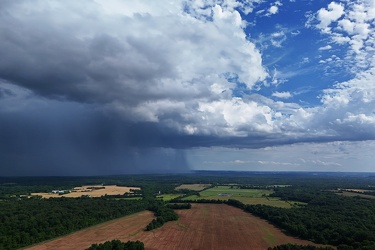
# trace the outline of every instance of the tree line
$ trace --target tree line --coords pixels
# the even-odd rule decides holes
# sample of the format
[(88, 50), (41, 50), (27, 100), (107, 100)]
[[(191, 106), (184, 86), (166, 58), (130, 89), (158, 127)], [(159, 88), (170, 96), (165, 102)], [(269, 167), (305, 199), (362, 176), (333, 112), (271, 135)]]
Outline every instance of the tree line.
[(88, 248), (85, 250), (144, 250), (144, 243), (140, 241), (129, 241), (125, 243), (120, 241), (121, 240), (114, 240), (110, 241), (107, 241), (103, 243), (97, 244), (93, 244)]
[(189, 203), (170, 203), (166, 205), (168, 206), (167, 207), (171, 209), (191, 209), (192, 205)]
[(152, 211), (153, 211), (156, 217), (155, 219), (154, 219), (147, 225), (145, 230), (147, 231), (151, 231), (152, 230), (160, 227), (169, 221), (173, 221), (178, 220), (179, 217), (177, 213), (170, 208), (165, 206), (155, 206), (155, 207), (148, 209)]
[(290, 244), (285, 244), (273, 247), (269, 247), (268, 250), (333, 250), (333, 248), (329, 247), (320, 247), (309, 245), (300, 245), (292, 244), (288, 243)]

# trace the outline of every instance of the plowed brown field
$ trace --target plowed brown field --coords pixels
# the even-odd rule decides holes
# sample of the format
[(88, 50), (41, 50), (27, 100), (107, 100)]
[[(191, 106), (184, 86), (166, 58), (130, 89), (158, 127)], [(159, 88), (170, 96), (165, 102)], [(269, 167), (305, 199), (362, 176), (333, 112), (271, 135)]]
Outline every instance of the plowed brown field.
[(168, 222), (161, 228), (148, 232), (141, 230), (152, 220), (153, 216), (151, 212), (145, 212), (139, 213), (92, 227), (83, 230), (48, 242), (28, 248), (30, 250), (43, 250), (52, 249), (57, 250), (61, 249), (82, 250), (89, 247), (92, 243), (99, 243), (114, 239), (118, 239), (125, 242), (129, 240), (134, 241), (139, 240), (145, 243), (145, 249), (220, 249), (250, 249), (254, 250), (261, 249), (266, 249), (271, 246), (288, 243), (305, 244), (312, 244), (311, 242), (298, 239), (285, 235), (283, 232), (263, 220), (253, 216), (237, 208), (222, 204), (194, 204), (192, 209), (177, 211), (181, 218), (176, 222)]

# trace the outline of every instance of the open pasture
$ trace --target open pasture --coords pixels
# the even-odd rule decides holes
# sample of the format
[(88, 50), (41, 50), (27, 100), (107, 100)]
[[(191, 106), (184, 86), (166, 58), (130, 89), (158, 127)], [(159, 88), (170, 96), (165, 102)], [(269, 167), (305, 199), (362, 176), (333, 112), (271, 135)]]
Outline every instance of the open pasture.
[(164, 194), (156, 196), (156, 198), (164, 201), (169, 201), (176, 198), (180, 196), (180, 194)]
[(80, 250), (84, 249), (95, 243), (100, 243), (114, 239), (118, 239), (125, 242), (129, 240), (134, 241), (139, 240), (145, 243), (145, 249), (243, 249), (264, 250), (271, 246), (288, 243), (301, 244), (308, 245), (306, 244), (316, 245), (311, 242), (294, 238), (286, 235), (280, 230), (263, 220), (234, 207), (222, 204), (194, 204), (192, 209), (176, 211), (180, 217), (178, 221), (166, 223), (163, 227), (149, 232), (143, 231), (148, 222), (152, 220), (153, 216), (151, 212), (143, 212), (108, 222), (50, 241), (26, 249), (29, 250), (44, 250), (48, 249), (63, 250), (61, 249)]
[(122, 195), (125, 193), (130, 193), (132, 189), (133, 190), (140, 190), (140, 188), (138, 187), (128, 187), (112, 185), (89, 185), (87, 186), (75, 187), (71, 192), (63, 194), (53, 193), (33, 193), (30, 195), (35, 196), (41, 196), (44, 198), (53, 198), (66, 197), (75, 198), (80, 197), (84, 195), (87, 195), (93, 197), (100, 197), (106, 195)]
[(212, 197), (214, 196), (204, 198), (194, 195), (182, 198), (182, 200), (195, 200), (204, 199), (223, 200), (234, 199), (240, 201), (245, 204), (252, 205), (258, 205), (256, 204), (262, 205), (266, 205), (283, 208), (291, 208), (293, 205), (289, 203), (278, 198), (267, 198), (263, 197), (257, 198), (248, 197), (230, 196), (218, 196)]
[(204, 198), (208, 197), (210, 198), (219, 196), (238, 197), (242, 197), (259, 198), (266, 195), (273, 193), (272, 191), (264, 189), (247, 189), (231, 188), (231, 186), (216, 186), (214, 187), (209, 189), (203, 190), (205, 191), (200, 192), (201, 197)]

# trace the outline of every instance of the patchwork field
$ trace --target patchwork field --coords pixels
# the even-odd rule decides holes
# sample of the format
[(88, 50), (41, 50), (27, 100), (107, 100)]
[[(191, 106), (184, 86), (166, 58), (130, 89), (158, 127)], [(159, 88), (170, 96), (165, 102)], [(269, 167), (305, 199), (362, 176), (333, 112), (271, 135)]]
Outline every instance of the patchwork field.
[(168, 222), (161, 228), (148, 232), (141, 230), (152, 220), (153, 216), (151, 212), (143, 212), (105, 223), (38, 245), (26, 249), (29, 250), (45, 250), (49, 249), (62, 250), (64, 249), (79, 250), (85, 249), (94, 243), (99, 243), (114, 239), (118, 239), (122, 241), (126, 241), (130, 240), (134, 241), (139, 240), (145, 243), (145, 249), (210, 249), (266, 249), (270, 246), (288, 243), (303, 244), (313, 244), (310, 242), (294, 238), (286, 235), (280, 230), (263, 220), (244, 212), (237, 208), (222, 204), (194, 204), (191, 210), (177, 210), (180, 218), (177, 222)]
[(283, 201), (278, 198), (274, 197), (267, 197), (269, 194), (274, 193), (270, 190), (264, 189), (245, 189), (231, 188), (231, 186), (215, 186), (217, 187), (210, 188), (200, 192), (200, 196), (194, 195), (188, 196), (183, 198), (183, 200), (197, 200), (201, 199), (222, 200), (235, 199), (240, 201), (245, 204), (250, 204), (252, 205), (257, 204), (261, 204), (273, 206), (277, 207), (288, 208), (293, 207), (289, 202)]
[(30, 195), (35, 196), (41, 196), (44, 198), (48, 198), (55, 197), (53, 198), (64, 197), (68, 197), (75, 198), (80, 197), (83, 195), (88, 195), (92, 197), (100, 197), (106, 195), (122, 195), (125, 193), (130, 193), (132, 189), (133, 190), (140, 190), (140, 188), (138, 187), (128, 187), (112, 185), (108, 185), (104, 186), (100, 185), (93, 185), (89, 186), (86, 186), (76, 187), (70, 192), (64, 193), (66, 194), (53, 193), (52, 191), (49, 193), (33, 193)]

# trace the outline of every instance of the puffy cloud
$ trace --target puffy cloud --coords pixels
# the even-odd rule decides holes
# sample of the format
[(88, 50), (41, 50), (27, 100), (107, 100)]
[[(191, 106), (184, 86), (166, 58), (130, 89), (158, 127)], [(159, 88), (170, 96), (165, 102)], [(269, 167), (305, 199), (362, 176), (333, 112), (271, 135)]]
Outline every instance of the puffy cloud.
[(323, 47), (318, 48), (320, 49), (318, 50), (328, 50), (332, 49), (332, 46), (331, 45), (327, 45)]
[[(374, 14), (375, 12), (372, 1), (365, 1), (361, 2), (344, 2), (339, 4), (332, 2), (328, 5), (328, 9), (320, 9), (315, 17), (319, 23), (315, 26), (324, 33), (329, 35), (332, 41), (340, 45), (349, 45), (350, 49), (347, 53), (347, 58), (348, 58), (346, 67), (353, 72), (366, 68), (369, 64), (368, 59), (372, 60), (372, 46), (375, 40), (371, 34), (374, 32), (372, 23), (375, 18)], [(307, 24), (307, 26), (311, 25), (313, 18), (310, 18)]]
[(230, 100), (225, 100), (207, 103), (206, 101), (199, 104), (199, 111), (202, 112), (202, 118), (204, 122), (205, 128), (210, 130), (208, 134), (216, 134), (219, 136), (231, 135), (240, 136), (249, 136), (250, 134), (265, 133), (273, 132), (275, 128), (274, 128), (272, 120), (273, 114), (272, 110), (267, 106), (261, 105), (253, 101), (246, 102), (242, 99), (238, 98), (234, 98)]
[(292, 97), (292, 94), (289, 92), (275, 92), (271, 95), (278, 98), (280, 98), (287, 99)]
[(318, 11), (317, 18), (320, 23), (316, 26), (319, 28), (323, 30), (328, 31), (329, 30), (328, 26), (333, 22), (339, 19), (344, 13), (344, 6), (335, 2), (331, 2), (328, 6), (328, 10), (323, 8)]
[(354, 23), (347, 19), (343, 19), (338, 22), (339, 26), (341, 26), (343, 30), (347, 32), (349, 34), (353, 34), (354, 32), (355, 23)]
[(269, 14), (276, 14), (278, 11), (278, 6), (271, 6), (268, 11)]
[(276, 1), (273, 5), (271, 5), (267, 11), (267, 12), (266, 16), (270, 16), (278, 13), (279, 11), (279, 6), (282, 6), (282, 3), (280, 1)]

